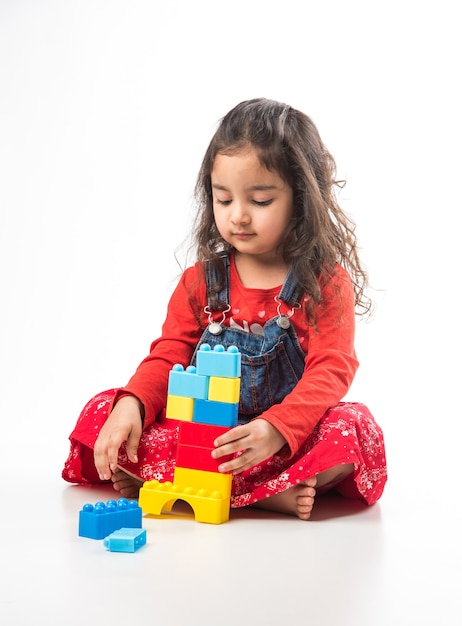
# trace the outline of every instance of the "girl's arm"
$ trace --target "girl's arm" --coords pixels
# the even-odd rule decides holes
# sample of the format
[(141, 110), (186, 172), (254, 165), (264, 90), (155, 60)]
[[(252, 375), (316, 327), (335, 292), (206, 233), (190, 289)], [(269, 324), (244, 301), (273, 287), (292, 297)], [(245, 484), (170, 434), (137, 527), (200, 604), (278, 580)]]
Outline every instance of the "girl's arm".
[(167, 309), (167, 314), (163, 324), (161, 336), (152, 342), (149, 355), (142, 361), (124, 388), (119, 391), (114, 400), (113, 405), (124, 395), (130, 394), (136, 397), (141, 403), (143, 415), (143, 428), (155, 421), (157, 417), (163, 413), (166, 404), (169, 372), (175, 364), (179, 363), (185, 366), (189, 364), (193, 353), (202, 333), (200, 326), (190, 304), (190, 290), (194, 284), (199, 302), (205, 301), (205, 286), (202, 281), (198, 282), (199, 269), (197, 264), (184, 272), (170, 299)]
[(323, 302), (318, 308), (318, 332), (310, 328), (308, 348), (303, 376), (298, 383), (279, 405), (275, 405), (260, 416), (272, 424), (281, 434), (289, 446), (291, 456), (295, 453), (327, 410), (340, 402), (350, 388), (359, 364), (357, 360), (354, 346), (355, 326), (355, 308), (353, 287), (348, 273), (342, 268), (338, 267), (337, 274), (323, 290)]
[(196, 267), (185, 271), (169, 302), (166, 319), (163, 325), (161, 337), (152, 343), (150, 353), (140, 364), (126, 386), (117, 392), (109, 411), (109, 415), (101, 430), (94, 447), (95, 466), (102, 480), (108, 480), (117, 465), (118, 451), (123, 441), (127, 441), (127, 455), (132, 462), (137, 463), (137, 452), (142, 429), (155, 420), (157, 416), (163, 412), (166, 403), (169, 371), (175, 363), (188, 364), (196, 344), (201, 334), (201, 330), (189, 302), (188, 288), (197, 271)]

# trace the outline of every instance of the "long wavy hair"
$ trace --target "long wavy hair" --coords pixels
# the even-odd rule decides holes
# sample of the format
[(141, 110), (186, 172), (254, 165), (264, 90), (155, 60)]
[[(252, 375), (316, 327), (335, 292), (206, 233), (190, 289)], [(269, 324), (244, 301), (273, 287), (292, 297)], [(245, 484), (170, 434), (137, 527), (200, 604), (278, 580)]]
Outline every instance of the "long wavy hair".
[[(322, 298), (322, 287), (332, 278), (337, 262), (347, 270), (354, 286), (356, 313), (361, 316), (371, 312), (372, 302), (364, 293), (369, 279), (359, 257), (354, 223), (338, 204), (336, 191), (345, 183), (336, 179), (336, 163), (323, 143), (316, 127), (310, 117), (286, 104), (261, 97), (241, 102), (223, 117), (205, 153), (198, 175), (194, 191), (194, 197), (198, 208), (194, 224), (193, 239), (198, 261), (208, 261), (214, 264), (222, 275), (224, 270), (219, 254), (231, 249), (229, 245), (220, 235), (214, 221), (211, 176), (217, 154), (232, 155), (249, 146), (256, 150), (262, 166), (277, 173), (293, 190), (294, 208), (292, 220), (280, 244), (280, 249), (284, 259), (290, 266), (301, 290), (307, 295), (306, 312), (308, 323), (316, 328), (316, 309)], [(218, 293), (220, 284), (212, 286), (212, 292)], [(223, 307), (216, 301), (217, 310)]]

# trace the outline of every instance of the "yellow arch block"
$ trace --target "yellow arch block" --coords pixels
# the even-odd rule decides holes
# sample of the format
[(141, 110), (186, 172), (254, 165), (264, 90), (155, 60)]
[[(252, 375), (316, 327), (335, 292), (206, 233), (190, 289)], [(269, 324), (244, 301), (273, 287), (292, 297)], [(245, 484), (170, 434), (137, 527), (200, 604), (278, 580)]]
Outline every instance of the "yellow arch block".
[(174, 482), (161, 482), (154, 480), (145, 482), (140, 490), (138, 503), (144, 514), (159, 515), (163, 512), (171, 512), (176, 500), (182, 500), (190, 505), (194, 513), (195, 520), (199, 522), (219, 524), (229, 520), (232, 475), (177, 467), (174, 472)]

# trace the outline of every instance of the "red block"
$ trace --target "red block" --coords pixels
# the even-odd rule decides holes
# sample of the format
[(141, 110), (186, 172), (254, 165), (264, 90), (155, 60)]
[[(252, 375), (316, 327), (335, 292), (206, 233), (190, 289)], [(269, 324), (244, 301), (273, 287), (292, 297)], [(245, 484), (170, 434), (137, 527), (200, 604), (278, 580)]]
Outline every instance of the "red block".
[(183, 421), (185, 422), (180, 422), (178, 442), (183, 444), (212, 448), (214, 447), (213, 443), (216, 438), (231, 429), (229, 427), (223, 426)]
[(176, 456), (176, 465), (183, 468), (196, 469), (206, 471), (217, 472), (220, 464), (233, 458), (232, 454), (224, 456), (219, 459), (212, 459), (211, 452), (216, 447), (212, 444), (217, 437), (230, 429), (227, 427), (191, 422), (181, 422), (180, 425), (177, 451)]

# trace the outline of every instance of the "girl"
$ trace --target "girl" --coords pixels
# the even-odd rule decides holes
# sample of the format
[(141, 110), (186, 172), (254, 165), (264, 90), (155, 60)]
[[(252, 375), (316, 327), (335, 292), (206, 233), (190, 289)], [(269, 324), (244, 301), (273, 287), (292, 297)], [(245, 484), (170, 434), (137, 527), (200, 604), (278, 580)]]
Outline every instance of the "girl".
[(381, 497), (387, 477), (383, 433), (365, 405), (341, 401), (352, 383), (358, 365), (354, 347), (355, 312), (363, 316), (371, 311), (371, 302), (365, 295), (367, 276), (358, 256), (354, 225), (339, 206), (335, 196), (335, 163), (309, 117), (288, 105), (265, 99), (254, 99), (240, 103), (223, 118), (205, 154), (195, 188), (198, 210), (194, 231), (198, 262), (185, 270), (171, 298), (160, 336), (125, 387), (100, 393), (86, 405), (70, 437), (71, 447), (62, 475), (68, 482), (93, 483), (110, 481), (123, 497), (136, 497), (144, 480), (173, 481), (178, 423), (165, 419), (168, 375), (174, 364), (193, 365), (199, 344), (238, 346), (242, 356), (241, 394), (238, 425), (216, 439), (212, 456), (217, 459), (232, 454), (232, 459), (219, 465), (219, 471), (233, 473), (231, 507), (256, 506), (309, 519), (316, 494), (335, 489), (347, 497), (361, 498), (369, 506)]

